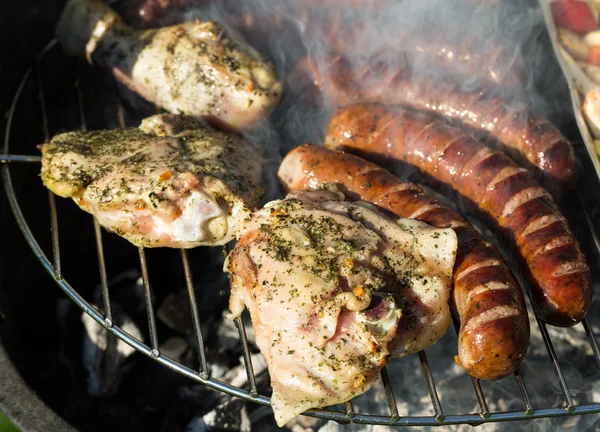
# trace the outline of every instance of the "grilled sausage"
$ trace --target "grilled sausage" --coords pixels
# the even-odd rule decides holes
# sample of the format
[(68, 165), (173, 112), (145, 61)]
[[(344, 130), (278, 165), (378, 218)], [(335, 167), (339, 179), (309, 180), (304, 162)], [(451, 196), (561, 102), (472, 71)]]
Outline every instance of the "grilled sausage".
[(384, 158), (389, 162), (400, 160), (417, 167), (422, 173), (439, 183), (452, 187), (454, 191), (471, 201), (476, 209), (491, 220), (514, 246), (530, 283), (534, 302), (541, 316), (547, 323), (558, 326), (571, 326), (583, 319), (589, 308), (592, 295), (590, 270), (573, 234), (548, 192), (536, 183), (527, 170), (519, 167), (506, 155), (486, 147), (470, 135), (456, 128), (444, 124), (429, 114), (409, 111), (399, 108), (389, 108), (379, 104), (355, 104), (338, 110), (331, 121), (326, 141), (327, 147)]
[(416, 185), (403, 182), (382, 168), (352, 155), (326, 149), (320, 146), (306, 144), (292, 150), (284, 159), (278, 173), (279, 180), (287, 190), (315, 189), (326, 183), (335, 183), (348, 198), (369, 201), (390, 211), (401, 218), (413, 218), (437, 227), (454, 229), (459, 241), (453, 279), (452, 307), (460, 322), (457, 362), (472, 376), (482, 379), (499, 379), (515, 371), (521, 362), (528, 346), (530, 333), (528, 317), (522, 291), (497, 249), (459, 215), (449, 208), (437, 202)]
[(353, 58), (357, 50), (371, 54), (383, 54), (388, 62), (390, 49), (397, 53), (396, 57), (402, 57), (410, 64), (417, 65), (420, 71), (426, 71), (432, 66), (446, 75), (475, 78), (480, 82), (493, 85), (500, 85), (504, 88), (521, 88), (526, 82), (526, 71), (525, 64), (519, 51), (498, 43), (487, 38), (479, 38), (474, 35), (464, 34), (457, 35), (451, 28), (427, 28), (426, 32), (421, 28), (407, 30), (402, 26), (397, 28), (393, 35), (383, 38), (370, 20), (348, 25), (342, 20), (339, 24), (333, 20), (325, 33), (325, 42), (332, 52)]
[(535, 114), (522, 104), (510, 107), (501, 99), (493, 95), (492, 90), (481, 87), (474, 90), (462, 88), (457, 82), (446, 79), (433, 79), (422, 75), (416, 76), (406, 67), (393, 68), (387, 64), (368, 63), (352, 65), (341, 57), (332, 57), (326, 65), (319, 68), (311, 67), (305, 58), (299, 63), (307, 75), (312, 75), (310, 82), (316, 83), (335, 106), (341, 106), (354, 102), (378, 102), (392, 105), (396, 104), (405, 105), (454, 119), (471, 128), (487, 134), (495, 139), (509, 155), (523, 166), (533, 170), (540, 181), (557, 199), (576, 182), (576, 163), (572, 146), (554, 125), (546, 119)]

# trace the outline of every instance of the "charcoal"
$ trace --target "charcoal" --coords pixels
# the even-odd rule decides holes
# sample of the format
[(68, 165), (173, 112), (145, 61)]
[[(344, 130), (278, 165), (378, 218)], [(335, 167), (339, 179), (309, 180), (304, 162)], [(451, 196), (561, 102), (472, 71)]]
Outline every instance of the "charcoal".
[(181, 334), (190, 334), (194, 331), (191, 317), (191, 313), (189, 299), (187, 292), (182, 291), (177, 293), (172, 293), (168, 295), (157, 310), (157, 318), (161, 320), (167, 327)]
[(324, 425), (328, 423), (327, 421), (314, 417), (306, 416), (298, 416), (298, 417), (289, 422), (286, 426), (288, 428), (293, 432), (315, 432), (321, 429)]
[(189, 344), (185, 339), (178, 337), (169, 337), (164, 343), (160, 345), (159, 350), (162, 354), (172, 359), (173, 360), (181, 363), (183, 358), (185, 354), (190, 348)]
[[(224, 380), (234, 386), (238, 387), (242, 387), (248, 384), (248, 380), (242, 356), (241, 358), (240, 356), (238, 365), (227, 372), (224, 376)], [(267, 370), (267, 366), (266, 361), (261, 354), (251, 354), (251, 360), (255, 376), (257, 377)]]
[(222, 350), (213, 348), (212, 347), (207, 349), (206, 356), (207, 354), (207, 362), (209, 365), (210, 372), (210, 376), (216, 379), (221, 380), (225, 380), (225, 376), (230, 370), (230, 364), (229, 364), (231, 360), (230, 353)]
[(202, 320), (207, 316), (217, 315), (220, 316), (223, 310), (227, 309), (229, 298), (229, 288), (228, 277), (223, 271), (223, 264), (224, 258), (220, 248), (197, 248), (189, 251), (189, 258), (192, 269), (195, 293), (199, 312)]
[(203, 408), (202, 413), (208, 412), (230, 397), (228, 396), (210, 389), (203, 385), (199, 384), (188, 384), (180, 387), (177, 392), (177, 398), (184, 403), (194, 403)]
[[(126, 361), (136, 350), (98, 324), (89, 314), (82, 312), (81, 319), (84, 329), (82, 352), (83, 366), (87, 373), (87, 392), (93, 396), (109, 396), (117, 392), (123, 376), (132, 365)], [(111, 291), (111, 306), (113, 323), (135, 338), (144, 341), (139, 325), (139, 315), (143, 315), (145, 306), (143, 285), (138, 271), (133, 269), (122, 273), (109, 281), (109, 286), (114, 287)], [(93, 306), (98, 310), (102, 310), (102, 290), (101, 285), (97, 285), (93, 292)], [(132, 317), (138, 316), (137, 320)]]
[(251, 425), (246, 406), (244, 401), (237, 399), (233, 399), (225, 402), (200, 418), (193, 419), (188, 428), (189, 432), (228, 431), (251, 432)]
[[(145, 299), (143, 282), (140, 273), (137, 269), (132, 269), (122, 273), (108, 281), (110, 288), (110, 295), (111, 305), (117, 305), (128, 313), (129, 315), (134, 316), (145, 313)], [(101, 293), (100, 286), (97, 286), (94, 291), (94, 299), (97, 304), (101, 304)]]
[[(114, 394), (117, 390), (123, 375), (127, 371), (126, 359), (135, 352), (133, 348), (107, 331), (86, 313), (82, 313), (82, 320), (86, 333), (83, 344), (83, 364), (88, 373), (87, 385), (89, 394), (95, 396), (105, 396)], [(114, 314), (115, 323), (132, 336), (141, 340), (142, 336), (140, 331), (131, 318), (124, 314)]]
[[(241, 350), (241, 347), (238, 328), (233, 320), (225, 319), (219, 326), (217, 330), (217, 340), (218, 346), (225, 350), (235, 350), (238, 346)], [(254, 330), (251, 324), (251, 321), (247, 313), (243, 313), (243, 317), (244, 327), (248, 343), (252, 346), (255, 342)]]
[(164, 432), (185, 431), (189, 430), (189, 424), (196, 418), (200, 417), (214, 409), (225, 401), (223, 395), (199, 384), (182, 384), (177, 391), (170, 393), (170, 398), (167, 402), (167, 406), (161, 415), (159, 430)]

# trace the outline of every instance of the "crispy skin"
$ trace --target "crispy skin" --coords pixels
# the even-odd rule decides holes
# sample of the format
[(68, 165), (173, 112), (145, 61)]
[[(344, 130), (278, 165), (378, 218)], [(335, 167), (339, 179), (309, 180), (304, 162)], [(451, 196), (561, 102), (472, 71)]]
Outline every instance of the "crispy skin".
[(225, 244), (234, 238), (238, 225), (258, 204), (262, 191), (262, 156), (255, 146), (236, 135), (215, 130), (196, 118), (169, 114), (161, 114), (144, 119), (139, 128), (62, 133), (54, 136), (50, 142), (41, 146), (42, 156), (41, 178), (45, 186), (59, 196), (73, 199), (79, 207), (95, 216), (101, 225), (127, 239), (138, 247), (174, 247), (189, 248), (203, 245), (212, 246)]
[(582, 320), (589, 309), (592, 295), (590, 270), (575, 238), (549, 193), (537, 184), (526, 170), (518, 167), (510, 158), (485, 146), (471, 136), (456, 128), (445, 125), (429, 114), (412, 112), (399, 108), (390, 108), (377, 104), (355, 104), (338, 110), (331, 121), (326, 142), (327, 147), (363, 154), (368, 153), (373, 157), (385, 159), (388, 163), (403, 161), (414, 166), (437, 182), (449, 186), (456, 192), (471, 201), (480, 213), (488, 216), (514, 248), (522, 263), (522, 267), (530, 282), (535, 303), (543, 319), (550, 324), (558, 326), (571, 326)]
[(87, 59), (91, 63), (108, 70), (118, 82), (155, 105), (172, 113), (216, 118), (236, 129), (247, 129), (259, 122), (273, 111), (280, 99), (281, 85), (276, 78), (273, 66), (222, 25), (211, 21), (186, 22), (172, 26), (142, 31), (135, 30), (129, 26), (107, 5), (99, 0), (70, 0), (65, 7), (57, 27), (57, 36), (66, 54)]
[(303, 82), (296, 78), (297, 83), (315, 82), (327, 99), (337, 107), (358, 102), (377, 102), (392, 105), (403, 105), (441, 115), (458, 121), (470, 128), (489, 135), (514, 159), (521, 165), (534, 171), (540, 182), (558, 198), (567, 190), (573, 187), (576, 181), (576, 162), (572, 146), (556, 127), (545, 118), (537, 115), (521, 104), (510, 106), (502, 99), (494, 95), (492, 89), (484, 87), (472, 88), (463, 88), (455, 80), (428, 77), (421, 74), (414, 75), (409, 68), (376, 61), (351, 64), (341, 57), (334, 57), (318, 68), (308, 59), (301, 60), (294, 72), (296, 77), (306, 75)]
[(288, 194), (285, 199), (270, 202), (244, 220), (237, 234), (238, 241), (224, 264), (224, 269), (232, 275), (229, 319), (238, 317), (246, 307), (250, 313), (257, 345), (267, 361), (273, 392), (271, 403), (278, 425), (282, 426), (308, 408), (328, 406), (346, 401), (368, 390), (376, 382), (390, 352), (402, 357), (423, 350), (435, 343), (446, 331), (450, 323), (449, 299), (458, 239), (452, 229), (440, 229), (414, 220), (390, 218), (370, 203), (344, 201), (338, 191), (299, 191)]
[(315, 189), (327, 183), (334, 183), (349, 198), (370, 201), (402, 218), (413, 218), (440, 228), (454, 228), (459, 242), (454, 269), (452, 302), (453, 308), (461, 323), (458, 346), (458, 362), (471, 375), (480, 379), (499, 379), (515, 371), (520, 364), (528, 347), (530, 332), (528, 317), (522, 292), (510, 270), (495, 247), (460, 216), (449, 208), (437, 202), (416, 185), (403, 182), (382, 168), (352, 155), (330, 150), (323, 147), (306, 144), (292, 150), (284, 159), (279, 170), (279, 178), (285, 189), (292, 190)]

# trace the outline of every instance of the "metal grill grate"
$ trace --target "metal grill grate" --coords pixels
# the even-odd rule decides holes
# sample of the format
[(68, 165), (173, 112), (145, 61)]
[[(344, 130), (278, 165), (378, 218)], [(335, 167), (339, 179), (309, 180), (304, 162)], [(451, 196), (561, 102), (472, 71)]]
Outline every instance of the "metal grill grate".
[[(199, 370), (193, 370), (169, 358), (159, 351), (157, 329), (145, 252), (143, 248), (139, 248), (139, 263), (143, 281), (150, 341), (149, 346), (130, 335), (113, 323), (101, 228), (97, 220), (93, 221), (104, 312), (100, 312), (89, 303), (71, 286), (62, 273), (57, 211), (54, 194), (48, 193), (52, 247), (52, 259), (48, 258), (33, 235), (23, 214), (15, 193), (11, 176), (11, 166), (16, 163), (40, 163), (40, 156), (13, 154), (9, 153), (12, 134), (11, 130), (16, 109), (25, 87), (31, 84), (36, 86), (42, 114), (43, 133), (46, 143), (50, 138), (48, 115), (40, 65), (41, 59), (57, 46), (54, 39), (36, 58), (36, 63), (24, 76), (18, 88), (9, 112), (4, 145), (4, 154), (0, 155), (2, 165), (2, 175), (8, 199), (19, 226), (35, 255), (65, 293), (92, 318), (116, 336), (140, 352), (191, 379), (227, 394), (268, 406), (270, 399), (258, 393), (243, 319), (238, 317), (235, 323), (239, 332), (239, 339), (243, 349), (243, 360), (248, 379), (248, 389), (240, 388), (210, 377), (201, 328), (201, 321), (193, 286), (192, 274), (186, 250), (181, 250), (181, 261), (198, 349)], [(432, 372), (425, 352), (421, 350), (418, 354), (429, 395), (434, 416), (399, 416), (395, 395), (386, 367), (381, 372), (381, 380), (389, 407), (389, 415), (377, 415), (356, 413), (351, 401), (345, 403), (345, 410), (315, 409), (308, 411), (306, 415), (347, 423), (414, 426), (427, 426), (461, 424), (477, 425), (482, 423), (600, 412), (600, 403), (577, 405), (573, 399), (546, 326), (536, 315), (536, 321), (542, 336), (548, 356), (552, 363), (558, 386), (561, 390), (564, 407), (533, 407), (523, 376), (519, 370), (514, 375), (522, 400), (522, 409), (513, 411), (491, 412), (479, 380), (472, 378), (473, 387), (480, 411), (464, 414), (445, 414), (439, 398)], [(582, 324), (597, 365), (600, 369), (600, 350), (587, 318)], [(76, 93), (81, 129), (87, 130), (85, 109), (78, 79), (74, 86)], [(582, 208), (596, 248), (600, 253), (600, 241), (594, 231), (591, 220), (580, 198), (579, 203)], [(120, 125), (124, 126), (123, 110), (120, 105), (116, 115)], [(223, 247), (223, 253), (227, 255), (227, 247)]]

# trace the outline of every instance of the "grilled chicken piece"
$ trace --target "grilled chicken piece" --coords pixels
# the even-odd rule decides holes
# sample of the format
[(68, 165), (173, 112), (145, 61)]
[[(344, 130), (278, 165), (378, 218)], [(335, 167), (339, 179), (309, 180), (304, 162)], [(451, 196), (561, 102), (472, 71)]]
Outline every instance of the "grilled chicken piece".
[(109, 69), (117, 80), (149, 101), (171, 113), (215, 117), (237, 129), (248, 128), (270, 113), (279, 101), (281, 90), (272, 66), (263, 60), (255, 50), (245, 45), (219, 24), (214, 22), (192, 22), (156, 29), (137, 31), (128, 26), (111, 8), (99, 0), (70, 0), (63, 11), (56, 33), (64, 50), (69, 55), (85, 58), (91, 63)]
[(139, 128), (86, 132), (68, 132), (57, 135), (49, 143), (42, 145), (42, 179), (46, 187), (59, 196), (70, 197), (84, 210), (94, 215), (102, 226), (122, 236), (137, 246), (189, 248), (202, 245), (222, 245), (233, 239), (238, 224), (258, 203), (261, 193), (262, 162), (257, 149), (237, 136), (212, 129), (201, 120), (189, 117), (164, 114), (145, 119)]
[(369, 204), (362, 202), (344, 202), (340, 193), (331, 191), (293, 192), (283, 200), (273, 201), (244, 221), (237, 235), (238, 241), (225, 263), (225, 270), (233, 275), (229, 318), (239, 317), (245, 307), (249, 308), (258, 346), (268, 363), (273, 393), (271, 400), (277, 423), (281, 426), (307, 409), (340, 403), (366, 391), (376, 382), (379, 372), (392, 352), (404, 355), (420, 350), (436, 342), (446, 331), (450, 318), (448, 300), (457, 242), (454, 230), (433, 228), (418, 221), (402, 219), (397, 223)]

